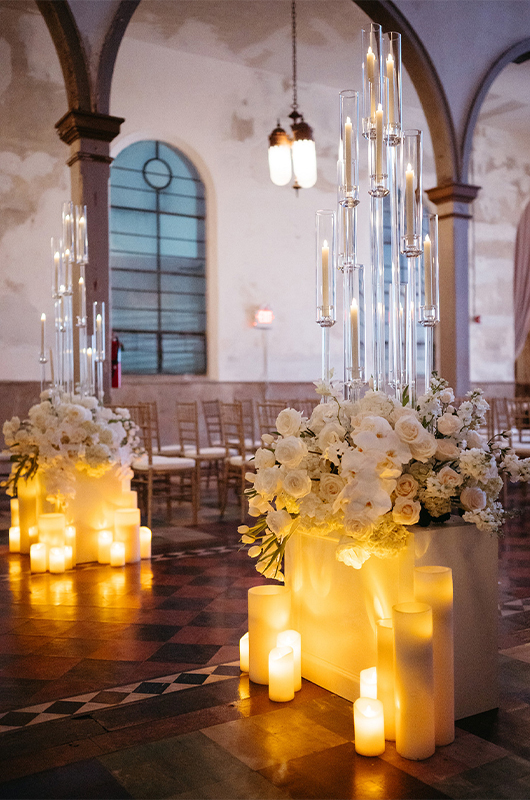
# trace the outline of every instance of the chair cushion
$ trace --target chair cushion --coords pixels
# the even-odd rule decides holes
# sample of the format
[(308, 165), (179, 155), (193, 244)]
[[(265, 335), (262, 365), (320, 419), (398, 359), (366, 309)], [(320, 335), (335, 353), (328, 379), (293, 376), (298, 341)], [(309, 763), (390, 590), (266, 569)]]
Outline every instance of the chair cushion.
[(179, 456), (181, 452), (180, 444), (175, 443), (173, 444), (163, 445), (157, 453), (157, 455), (172, 456)]
[(190, 458), (178, 457), (172, 457), (156, 455), (152, 455), (152, 464), (149, 466), (147, 454), (132, 462), (132, 469), (139, 471), (163, 471), (167, 472), (172, 471), (176, 472), (195, 468), (195, 460)]
[[(243, 464), (243, 460), (241, 456), (240, 455), (236, 455), (229, 458), (229, 464), (235, 466), (239, 466)], [(255, 457), (251, 454), (246, 454), (245, 457), (245, 464), (247, 464), (250, 460), (254, 458)]]
[[(198, 456), (207, 459), (223, 459), (226, 455), (226, 449), (223, 447), (201, 447), (199, 450)], [(192, 458), (197, 458), (197, 452), (195, 448), (191, 448), (186, 447), (184, 452), (187, 457)]]

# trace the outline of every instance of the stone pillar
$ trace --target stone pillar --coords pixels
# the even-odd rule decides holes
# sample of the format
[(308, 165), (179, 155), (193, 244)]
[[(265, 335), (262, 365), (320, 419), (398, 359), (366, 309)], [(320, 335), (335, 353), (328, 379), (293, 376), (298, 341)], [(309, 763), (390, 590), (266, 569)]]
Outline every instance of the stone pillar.
[[(75, 204), (87, 206), (87, 228), (89, 261), (86, 272), (87, 304), (89, 323), (88, 332), (92, 334), (92, 302), (105, 301), (106, 321), (106, 360), (104, 364), (104, 378), (105, 396), (109, 397), (111, 377), (110, 344), (111, 335), (110, 320), (109, 240), (108, 189), (111, 159), (109, 155), (109, 144), (119, 134), (122, 118), (91, 112), (71, 110), (60, 119), (56, 126), (59, 136), (71, 148), (67, 163), (71, 171), (72, 200)], [(74, 296), (74, 319), (78, 313), (78, 295), (76, 291), (79, 275), (75, 270), (73, 276)], [(74, 351), (77, 352), (77, 344), (74, 339)], [(79, 376), (76, 369), (76, 381)]]
[(445, 378), (454, 389), (457, 396), (462, 396), (469, 388), (470, 371), (469, 360), (468, 242), (469, 221), (472, 217), (468, 205), (476, 198), (480, 187), (461, 183), (453, 183), (427, 190), (428, 199), (437, 206), (439, 230), (440, 300), (440, 322), (437, 333), (437, 356), (436, 361), (441, 377)]

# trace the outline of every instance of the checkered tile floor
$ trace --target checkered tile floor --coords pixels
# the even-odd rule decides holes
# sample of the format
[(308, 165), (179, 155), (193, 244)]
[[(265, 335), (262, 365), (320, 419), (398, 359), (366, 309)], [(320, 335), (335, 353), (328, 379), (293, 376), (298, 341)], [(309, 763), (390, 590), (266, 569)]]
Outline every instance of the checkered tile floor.
[(101, 691), (97, 691), (40, 704), (0, 714), (0, 733), (67, 717), (83, 715), (99, 709), (136, 702), (182, 690), (226, 680), (240, 675), (239, 661), (231, 663), (205, 667), (194, 670), (156, 678)]

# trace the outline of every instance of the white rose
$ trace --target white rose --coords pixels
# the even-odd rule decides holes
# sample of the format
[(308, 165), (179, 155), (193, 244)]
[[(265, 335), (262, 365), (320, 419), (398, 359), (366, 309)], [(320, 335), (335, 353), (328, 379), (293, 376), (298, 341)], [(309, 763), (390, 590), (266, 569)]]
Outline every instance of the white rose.
[(427, 431), (424, 431), (423, 437), (416, 441), (410, 444), (410, 447), (412, 455), (415, 459), (424, 463), (435, 454), (437, 447), (437, 441), (434, 436)]
[(267, 517), (267, 524), (270, 530), (275, 534), (278, 539), (285, 537), (289, 532), (293, 521), (289, 513), (283, 509), (279, 510), (273, 510), (268, 512)]
[(324, 454), (329, 447), (342, 441), (346, 431), (337, 421), (326, 423), (324, 427), (321, 430), (318, 436), (318, 445)]
[(256, 469), (269, 468), (274, 466), (276, 460), (274, 454), (270, 450), (262, 448), (258, 448), (255, 454), (254, 462)]
[(288, 408), (281, 411), (276, 420), (276, 429), (281, 435), (286, 436), (296, 435), (300, 429), (302, 421), (302, 413), (292, 408)]
[(465, 487), (461, 493), (460, 500), (463, 506), (466, 511), (478, 511), (484, 509), (487, 503), (486, 493), (478, 487)]
[(437, 476), (439, 483), (443, 486), (449, 488), (455, 488), (462, 483), (462, 476), (450, 467), (446, 465), (440, 471)]
[(320, 479), (319, 495), (322, 500), (329, 502), (333, 502), (339, 495), (345, 485), (345, 480), (335, 474), (323, 474)]
[(436, 459), (440, 461), (450, 461), (457, 459), (460, 454), (460, 450), (453, 441), (445, 439), (437, 439), (437, 448), (435, 454)]
[(457, 414), (445, 413), (438, 419), (437, 423), (438, 431), (443, 435), (451, 436), (459, 431), (463, 425)]
[(395, 431), (401, 440), (402, 441), (410, 445), (420, 440), (426, 432), (418, 418), (411, 414), (404, 414), (397, 419), (395, 426)]
[(262, 434), (261, 438), (263, 443), (263, 444), (268, 445), (272, 444), (274, 442), (275, 438), (273, 435), (269, 434)]
[(398, 496), (405, 498), (413, 498), (416, 494), (419, 485), (413, 476), (408, 473), (404, 473), (397, 478), (395, 491)]
[(295, 469), (301, 462), (307, 453), (307, 448), (302, 439), (294, 436), (289, 436), (281, 439), (277, 442), (275, 452), (276, 460), (288, 468)]
[(334, 403), (321, 403), (316, 406), (308, 422), (307, 426), (313, 433), (317, 434), (321, 431), (325, 424), (337, 420), (337, 405)]
[(281, 476), (279, 467), (275, 466), (270, 468), (264, 468), (257, 473), (254, 485), (255, 490), (266, 499), (270, 499), (277, 494), (281, 487)]
[(405, 497), (397, 497), (392, 513), (393, 520), (398, 524), (407, 525), (412, 525), (418, 522), (421, 509), (421, 503)]
[(312, 485), (311, 480), (306, 471), (298, 469), (296, 470), (292, 470), (286, 473), (283, 478), (283, 490), (296, 499), (301, 498), (310, 493)]
[(356, 569), (360, 569), (365, 561), (370, 557), (370, 554), (359, 544), (351, 542), (351, 540), (342, 541), (337, 547), (336, 552), (336, 559), (341, 562)]

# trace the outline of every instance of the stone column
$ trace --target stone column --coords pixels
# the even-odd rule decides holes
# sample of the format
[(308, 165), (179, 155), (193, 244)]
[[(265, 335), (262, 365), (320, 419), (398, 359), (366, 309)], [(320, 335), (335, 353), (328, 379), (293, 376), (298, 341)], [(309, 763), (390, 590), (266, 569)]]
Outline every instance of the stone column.
[(457, 396), (462, 396), (469, 388), (470, 371), (469, 360), (468, 244), (469, 221), (472, 217), (468, 205), (476, 198), (480, 187), (461, 183), (452, 183), (431, 189), (426, 192), (428, 197), (437, 207), (439, 229), (440, 301), (440, 322), (437, 333), (437, 356), (436, 361), (441, 377), (445, 378), (454, 389)]
[[(91, 112), (71, 110), (60, 119), (56, 126), (59, 136), (71, 148), (67, 163), (71, 171), (72, 200), (75, 204), (87, 206), (87, 226), (89, 262), (86, 271), (87, 305), (89, 321), (88, 331), (92, 334), (92, 303), (97, 300), (105, 302), (106, 320), (106, 360), (104, 364), (104, 378), (105, 396), (109, 397), (111, 376), (110, 343), (111, 336), (110, 321), (109, 240), (108, 189), (111, 159), (109, 155), (109, 144), (119, 134), (122, 118)], [(79, 278), (78, 271), (74, 270), (73, 278), (74, 296), (74, 319), (78, 313), (78, 295), (76, 291)], [(74, 332), (74, 353), (78, 352), (76, 338)], [(78, 363), (76, 363), (76, 381), (78, 378)]]

